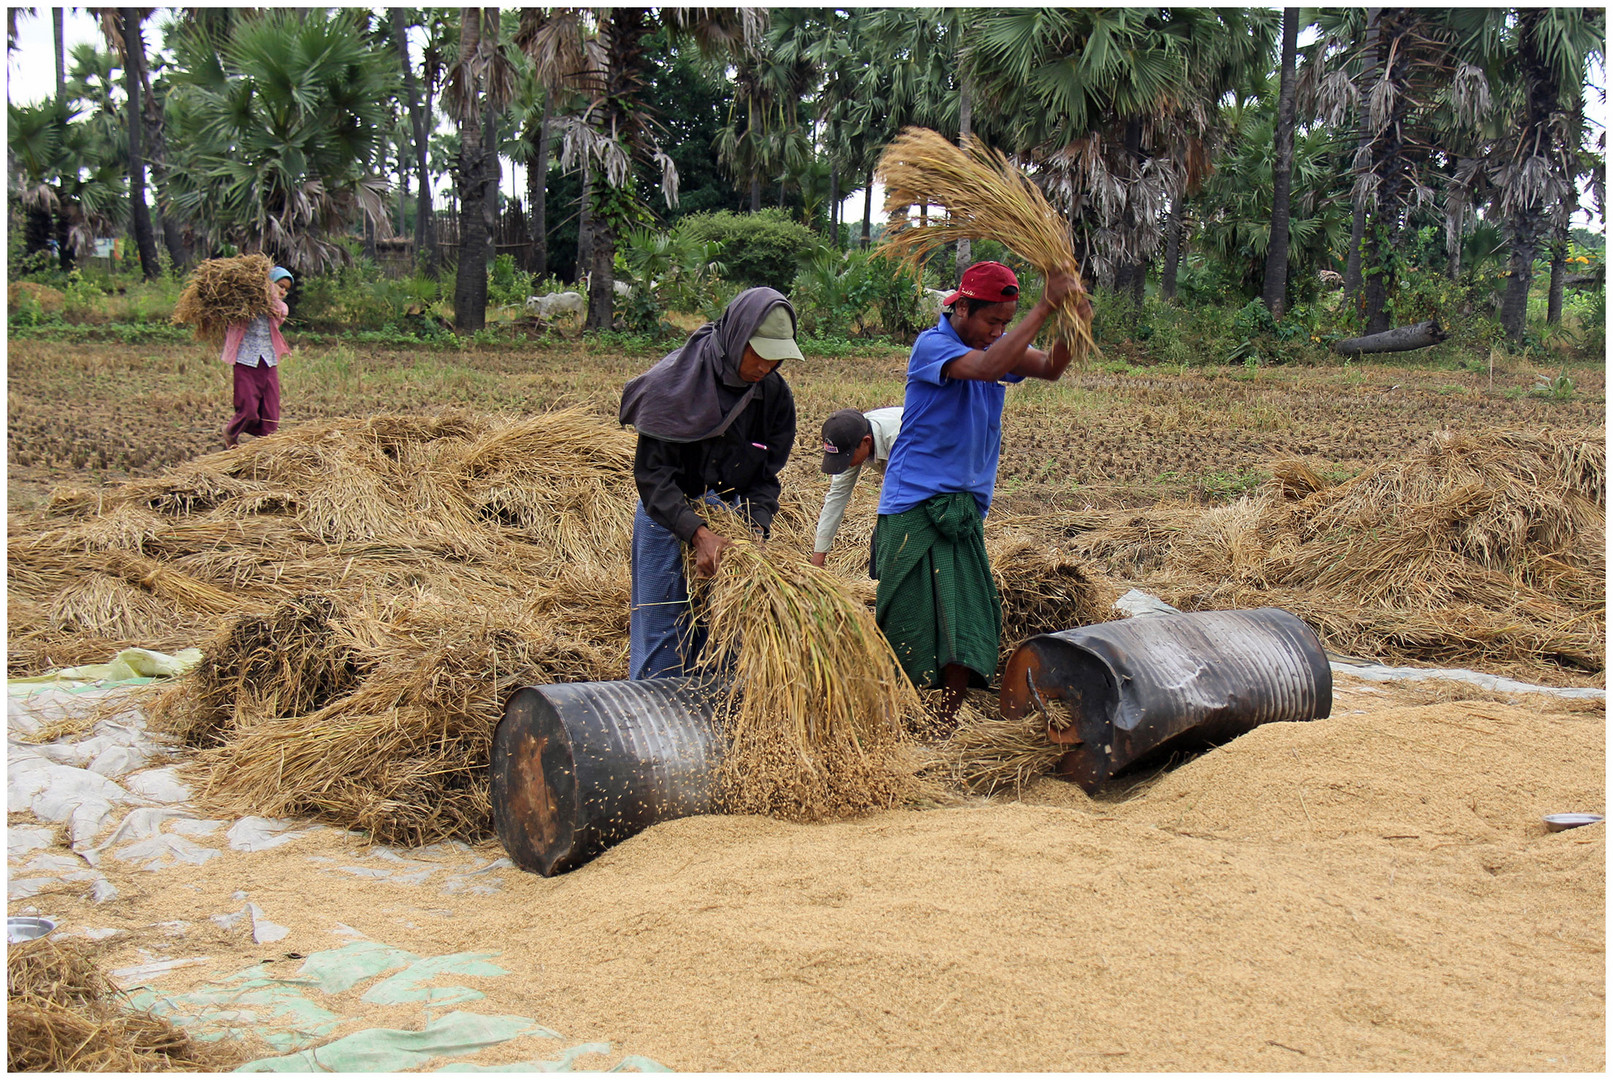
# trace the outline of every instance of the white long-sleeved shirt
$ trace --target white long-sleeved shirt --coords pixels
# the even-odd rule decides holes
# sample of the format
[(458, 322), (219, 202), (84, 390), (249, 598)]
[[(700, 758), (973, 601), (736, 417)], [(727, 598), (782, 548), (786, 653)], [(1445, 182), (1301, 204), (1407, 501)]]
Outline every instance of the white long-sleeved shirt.
[[(860, 464), (832, 478), (818, 521), (814, 549), (817, 554), (829, 552), (842, 520), (861, 469)], [(874, 447), (871, 459), (882, 468), (887, 461), (899, 433), (904, 408), (899, 406), (876, 409), (863, 413), (870, 424)]]

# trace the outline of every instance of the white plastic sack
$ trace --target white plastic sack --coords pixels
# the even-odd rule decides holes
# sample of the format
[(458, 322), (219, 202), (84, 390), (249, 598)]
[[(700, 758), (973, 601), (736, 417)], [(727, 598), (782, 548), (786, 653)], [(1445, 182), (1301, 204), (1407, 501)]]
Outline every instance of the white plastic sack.
[(163, 768), (151, 769), (129, 775), (123, 782), (128, 791), (160, 803), (181, 803), (190, 799), (191, 791), (187, 785), (178, 780), (176, 767), (168, 766)]
[(113, 854), (119, 861), (144, 863), (143, 869), (150, 871), (163, 869), (180, 864), (200, 865), (223, 853), (218, 849), (203, 847), (181, 836), (160, 834), (132, 843)]
[(256, 852), (271, 849), (311, 832), (317, 827), (288, 832), (294, 823), (252, 815), (240, 819), (226, 833), (230, 849), (241, 851)]

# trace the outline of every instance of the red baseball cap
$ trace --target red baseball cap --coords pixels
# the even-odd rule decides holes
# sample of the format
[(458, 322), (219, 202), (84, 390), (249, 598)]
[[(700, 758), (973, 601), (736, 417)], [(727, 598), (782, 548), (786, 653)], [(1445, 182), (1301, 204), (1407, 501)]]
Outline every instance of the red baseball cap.
[(954, 304), (961, 297), (998, 302), (1017, 301), (1019, 293), (1018, 279), (1009, 267), (999, 262), (985, 261), (971, 265), (963, 274), (959, 288), (943, 300), (943, 306)]

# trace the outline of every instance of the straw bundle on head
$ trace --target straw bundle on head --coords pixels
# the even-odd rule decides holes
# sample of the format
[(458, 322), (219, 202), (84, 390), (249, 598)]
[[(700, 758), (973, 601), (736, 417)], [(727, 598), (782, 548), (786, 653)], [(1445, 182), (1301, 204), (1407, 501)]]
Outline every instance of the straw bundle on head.
[[(892, 231), (876, 250), (908, 263), (916, 272), (925, 255), (962, 239), (1000, 242), (1033, 265), (1043, 277), (1063, 271), (1080, 280), (1066, 221), (1049, 205), (1040, 190), (1003, 155), (971, 136), (958, 148), (934, 131), (910, 126), (886, 147), (875, 170), (886, 189), (886, 211), (893, 221)], [(1065, 297), (1049, 322), (1054, 335), (1066, 339), (1077, 364), (1095, 352), (1089, 313), (1083, 314), (1080, 303), (1084, 293), (1078, 289)], [(919, 227), (902, 216), (914, 204), (944, 205), (947, 215)]]
[(715, 531), (736, 540), (724, 553), (715, 578), (696, 586), (696, 604), (703, 610), (709, 634), (700, 661), (709, 670), (732, 675), (731, 688), (721, 721), (726, 746), (720, 772), (723, 805), (732, 812), (768, 814), (801, 821), (892, 807), (911, 794), (914, 764), (905, 748), (904, 715), (921, 708), (917, 695), (867, 608), (830, 573), (811, 565), (800, 551), (756, 542), (743, 520), (725, 509), (702, 505), (701, 512)]
[(14, 1072), (80, 1072), (227, 1071), (248, 1057), (228, 1043), (198, 1044), (168, 1021), (146, 1012), (129, 1011), (123, 1006), (121, 993), (93, 957), (93, 947), (84, 941), (47, 938), (7, 946), (7, 994), (8, 1070)]
[(177, 301), (172, 320), (175, 324), (193, 326), (198, 340), (222, 345), (228, 325), (247, 321), (269, 312), (268, 282), (272, 264), (267, 256), (256, 254), (238, 257), (207, 260), (197, 266)]

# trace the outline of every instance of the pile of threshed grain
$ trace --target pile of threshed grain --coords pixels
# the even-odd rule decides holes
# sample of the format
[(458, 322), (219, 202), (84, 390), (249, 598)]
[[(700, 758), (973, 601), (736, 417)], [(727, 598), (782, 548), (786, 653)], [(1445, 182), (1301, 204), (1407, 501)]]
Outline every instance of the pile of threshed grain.
[[(959, 148), (934, 131), (910, 126), (886, 146), (874, 171), (886, 189), (886, 213), (894, 224), (877, 251), (908, 263), (916, 272), (927, 255), (964, 239), (1000, 242), (1032, 265), (1044, 278), (1062, 271), (1079, 279), (1079, 268), (1071, 246), (1067, 222), (1049, 205), (1039, 188), (1004, 156), (970, 135)], [(1091, 332), (1091, 309), (1082, 305), (1083, 294), (1079, 289), (1067, 295), (1055, 310), (1050, 326), (1053, 336), (1067, 341), (1078, 364), (1096, 351)], [(947, 213), (938, 220), (931, 218), (921, 227), (911, 225), (906, 216), (909, 206), (942, 204)]]
[(199, 341), (222, 344), (229, 324), (247, 322), (270, 311), (269, 292), (269, 275), (273, 267), (268, 257), (260, 254), (205, 260), (194, 269), (178, 299), (172, 318), (173, 324), (192, 326)]
[(1476, 665), (1547, 680), (1566, 671), (1598, 673), (1605, 669), (1605, 431), (1440, 433), (1404, 459), (1378, 465), (1345, 482), (1329, 485), (1301, 461), (1278, 464), (1272, 481), (1253, 496), (1216, 509), (1179, 507), (1117, 513), (1106, 526), (1076, 535), (1075, 549), (1114, 576), (1138, 582), (1180, 607), (1192, 610), (1279, 606), (1306, 620), (1332, 651), (1403, 662)]
[(8, 1072), (73, 1072), (227, 1071), (245, 1058), (227, 1043), (199, 1044), (164, 1018), (126, 1008), (121, 994), (94, 957), (93, 947), (85, 941), (44, 938), (7, 946), (7, 994)]
[(729, 691), (719, 711), (724, 750), (719, 773), (720, 801), (727, 810), (809, 820), (890, 808), (914, 793), (914, 764), (905, 735), (907, 719), (921, 711), (920, 699), (866, 605), (832, 573), (809, 564), (800, 551), (756, 543), (743, 519), (724, 507), (701, 507), (715, 532), (732, 540), (711, 580), (698, 579), (691, 561), (686, 569), (695, 585), (694, 601), (708, 632), (699, 664), (728, 678)]

